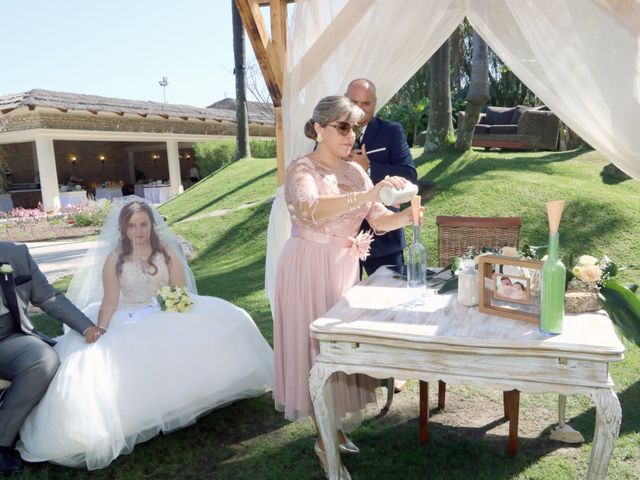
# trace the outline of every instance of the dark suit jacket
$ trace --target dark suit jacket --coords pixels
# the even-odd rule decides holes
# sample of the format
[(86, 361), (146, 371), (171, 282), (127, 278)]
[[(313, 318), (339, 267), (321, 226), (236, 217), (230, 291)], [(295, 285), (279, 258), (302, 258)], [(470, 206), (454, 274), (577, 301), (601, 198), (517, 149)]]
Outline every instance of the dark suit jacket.
[[(374, 117), (368, 125), (362, 138), (361, 143), (365, 145), (367, 152), (382, 148), (386, 150), (367, 155), (370, 161), (370, 174), (372, 182), (376, 184), (387, 176), (400, 176), (415, 184), (417, 180), (417, 173), (406, 138), (405, 132), (400, 124)], [(369, 258), (376, 258), (403, 250), (406, 245), (404, 237), (403, 229), (398, 229), (379, 236), (375, 235), (375, 241), (371, 245), (371, 250)], [(364, 230), (372, 229), (366, 221), (361, 225)]]
[[(7, 263), (12, 266), (20, 318), (18, 319), (22, 331), (29, 334), (35, 334), (35, 330), (28, 317), (27, 310), (29, 302), (40, 308), (49, 315), (61, 321), (77, 332), (81, 333), (94, 324), (61, 293), (51, 286), (31, 256), (26, 246), (9, 242), (0, 242), (0, 263)], [(4, 297), (4, 292), (0, 292), (3, 302), (7, 307), (7, 301)]]

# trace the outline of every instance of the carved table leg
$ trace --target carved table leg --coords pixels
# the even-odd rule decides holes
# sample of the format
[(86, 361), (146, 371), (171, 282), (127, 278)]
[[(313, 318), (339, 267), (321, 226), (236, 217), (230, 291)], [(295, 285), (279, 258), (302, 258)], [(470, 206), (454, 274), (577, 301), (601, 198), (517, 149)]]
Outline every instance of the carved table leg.
[(331, 480), (345, 480), (350, 478), (346, 468), (342, 466), (338, 450), (338, 444), (333, 409), (331, 388), (329, 383), (329, 379), (333, 371), (329, 366), (317, 361), (310, 371), (309, 384), (310, 394), (313, 404), (316, 421), (323, 442), (327, 460), (328, 468), (328, 478)]
[(621, 408), (617, 396), (613, 390), (609, 389), (598, 389), (591, 392), (591, 397), (596, 407), (596, 423), (591, 455), (587, 478), (593, 480), (605, 479), (609, 464), (618, 435), (621, 421)]
[(558, 415), (559, 421), (558, 426), (553, 429), (550, 435), (550, 439), (567, 443), (580, 443), (584, 442), (584, 438), (581, 433), (577, 431), (565, 423), (566, 399), (567, 399), (566, 395), (560, 394), (558, 402)]

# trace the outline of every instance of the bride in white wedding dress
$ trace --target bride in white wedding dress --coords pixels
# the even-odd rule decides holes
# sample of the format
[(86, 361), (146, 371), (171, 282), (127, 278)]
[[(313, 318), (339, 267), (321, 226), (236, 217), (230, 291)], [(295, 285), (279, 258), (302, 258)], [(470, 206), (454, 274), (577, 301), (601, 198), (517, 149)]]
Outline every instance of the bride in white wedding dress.
[[(195, 284), (177, 239), (157, 213), (138, 197), (127, 197), (112, 210), (97, 246), (88, 253), (83, 263), (87, 267), (73, 278), (68, 295), (105, 333), (95, 344), (86, 344), (82, 336), (72, 330), (59, 337), (55, 349), (61, 359), (61, 365), (45, 396), (24, 422), (17, 447), (23, 459), (30, 461), (48, 461), (69, 466), (84, 466), (91, 470), (105, 467), (120, 454), (131, 452), (135, 444), (147, 440), (162, 431), (167, 432), (190, 424), (205, 412), (238, 399), (260, 395), (272, 387), (273, 352), (246, 311), (222, 299), (196, 295)], [(148, 307), (159, 288), (166, 285), (186, 286), (194, 303), (189, 313), (171, 313)]]

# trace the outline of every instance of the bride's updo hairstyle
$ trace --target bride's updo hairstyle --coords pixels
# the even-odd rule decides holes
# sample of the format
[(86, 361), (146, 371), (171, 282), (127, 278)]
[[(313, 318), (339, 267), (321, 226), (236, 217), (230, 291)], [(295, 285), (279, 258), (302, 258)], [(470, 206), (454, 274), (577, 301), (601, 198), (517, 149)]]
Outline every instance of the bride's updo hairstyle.
[(157, 267), (153, 262), (153, 258), (157, 252), (163, 255), (168, 266), (170, 265), (171, 259), (168, 253), (162, 244), (155, 230), (155, 225), (154, 216), (150, 206), (146, 203), (134, 201), (127, 204), (122, 208), (119, 216), (120, 244), (118, 259), (116, 265), (116, 274), (120, 276), (125, 258), (133, 252), (133, 246), (126, 234), (130, 218), (134, 213), (142, 211), (147, 214), (151, 226), (150, 233), (150, 240), (151, 252), (147, 261), (151, 269), (150, 274), (155, 275), (158, 271)]
[(364, 111), (357, 106), (348, 98), (344, 96), (328, 96), (321, 99), (314, 109), (312, 116), (304, 125), (304, 130), (305, 136), (315, 141), (317, 140), (317, 134), (313, 125), (317, 123), (324, 127), (333, 122), (340, 121), (344, 119), (351, 124), (359, 122), (364, 116)]

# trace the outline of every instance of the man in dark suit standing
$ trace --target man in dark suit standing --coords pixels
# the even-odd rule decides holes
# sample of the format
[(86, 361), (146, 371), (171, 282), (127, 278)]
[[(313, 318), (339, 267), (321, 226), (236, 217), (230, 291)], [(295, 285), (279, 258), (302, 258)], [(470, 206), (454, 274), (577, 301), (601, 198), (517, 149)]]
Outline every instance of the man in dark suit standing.
[[(383, 120), (374, 116), (377, 101), (375, 85), (368, 79), (355, 79), (349, 85), (345, 95), (364, 111), (365, 115), (360, 124), (363, 128), (363, 134), (358, 138), (349, 159), (359, 164), (364, 170), (368, 172), (374, 185), (381, 181), (387, 176), (400, 176), (415, 184), (417, 180), (417, 174), (411, 153), (406, 138), (405, 132), (400, 124)], [(375, 240), (371, 245), (370, 255), (362, 265), (369, 276), (379, 267), (383, 265), (404, 265), (403, 249), (406, 245), (403, 229), (399, 229), (380, 235), (376, 235)], [(373, 230), (365, 220), (362, 226), (363, 230)], [(396, 208), (390, 207), (396, 212)]]
[(0, 379), (10, 382), (10, 386), (2, 392), (0, 399), (0, 474), (18, 473), (22, 467), (20, 461), (13, 456), (14, 445), (20, 428), (25, 418), (45, 393), (59, 366), (59, 359), (52, 346), (55, 341), (36, 331), (27, 316), (27, 307), (30, 302), (84, 336), (87, 343), (95, 342), (105, 331), (96, 326), (63, 295), (51, 286), (36, 264), (25, 246), (7, 242), (0, 242)]

